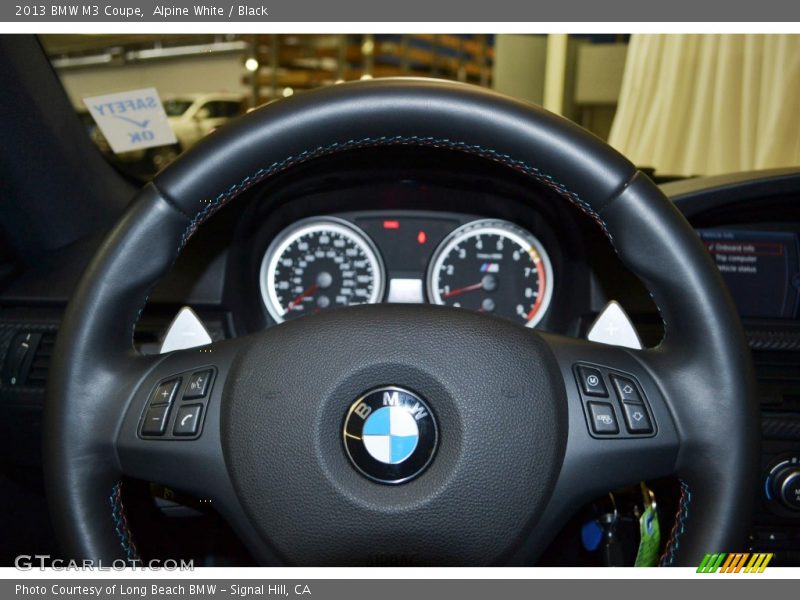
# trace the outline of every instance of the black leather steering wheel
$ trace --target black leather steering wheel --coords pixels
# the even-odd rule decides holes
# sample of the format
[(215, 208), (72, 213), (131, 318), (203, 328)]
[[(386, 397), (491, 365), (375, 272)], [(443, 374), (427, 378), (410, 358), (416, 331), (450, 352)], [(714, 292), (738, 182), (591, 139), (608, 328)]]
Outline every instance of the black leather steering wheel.
[[(52, 364), (46, 412), (46, 480), (56, 531), (70, 557), (99, 559), (136, 558), (118, 496), (121, 475), (161, 483), (210, 500), (260, 562), (267, 564), (370, 564), (387, 555), (412, 564), (531, 564), (579, 505), (616, 487), (674, 473), (681, 481), (681, 505), (661, 564), (696, 565), (705, 553), (742, 549), (757, 477), (758, 419), (750, 355), (738, 316), (718, 271), (688, 223), (650, 180), (604, 143), (565, 120), (533, 106), (478, 88), (440, 81), (404, 79), (343, 84), (304, 94), (255, 111), (208, 137), (148, 184), (101, 246), (75, 292), (62, 323)], [(495, 319), (444, 307), (388, 305), (360, 306), (294, 320), (260, 333), (161, 356), (139, 356), (132, 349), (132, 333), (148, 293), (198, 227), (218, 209), (264, 179), (307, 161), (344, 150), (398, 145), (443, 148), (480, 157), (525, 174), (589, 214), (605, 232), (625, 265), (644, 282), (662, 313), (666, 334), (659, 347), (637, 351), (537, 332)], [(369, 390), (386, 385), (404, 386), (424, 398), (439, 422), (438, 450), (420, 477), (399, 485), (376, 484), (351, 466), (342, 443), (342, 424), (353, 401)], [(159, 382), (207, 368), (213, 369), (213, 388), (203, 404), (202, 434), (184, 439), (147, 438), (139, 434), (148, 404)], [(594, 365), (611, 386), (611, 375), (623, 375), (646, 400), (643, 408), (652, 430), (630, 435), (621, 416), (619, 436), (591, 433), (591, 401), (611, 403), (619, 416), (625, 403), (580, 394), (578, 365)]]

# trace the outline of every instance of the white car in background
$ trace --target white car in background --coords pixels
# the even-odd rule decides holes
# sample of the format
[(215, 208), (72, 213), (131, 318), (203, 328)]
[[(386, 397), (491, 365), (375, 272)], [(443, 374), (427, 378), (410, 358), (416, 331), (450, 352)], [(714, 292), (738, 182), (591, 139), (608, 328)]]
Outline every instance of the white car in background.
[(205, 136), (229, 120), (243, 113), (243, 99), (241, 95), (230, 93), (207, 93), (170, 96), (164, 99), (163, 104), (170, 124), (178, 140), (179, 152), (185, 151)]

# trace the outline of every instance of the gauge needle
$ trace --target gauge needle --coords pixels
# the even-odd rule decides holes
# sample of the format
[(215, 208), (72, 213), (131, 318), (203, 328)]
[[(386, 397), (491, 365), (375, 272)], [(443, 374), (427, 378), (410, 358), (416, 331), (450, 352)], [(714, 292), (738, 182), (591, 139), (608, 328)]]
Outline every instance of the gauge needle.
[(480, 289), (484, 287), (483, 281), (482, 281), (475, 284), (452, 290), (443, 295), (442, 298), (445, 299), (468, 292)]
[(321, 286), (317, 283), (308, 288), (304, 291), (287, 305), (287, 310), (291, 310), (302, 302), (302, 300), (311, 295), (315, 293)]

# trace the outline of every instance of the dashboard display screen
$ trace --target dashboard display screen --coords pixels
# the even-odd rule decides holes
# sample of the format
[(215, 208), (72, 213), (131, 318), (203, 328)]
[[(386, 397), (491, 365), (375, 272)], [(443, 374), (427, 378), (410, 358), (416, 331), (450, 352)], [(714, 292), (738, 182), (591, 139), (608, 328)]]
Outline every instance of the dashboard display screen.
[(776, 232), (714, 229), (702, 229), (697, 231), (715, 261), (729, 287), (741, 315), (745, 317), (776, 318), (798, 318), (800, 306), (800, 235), (790, 232)]

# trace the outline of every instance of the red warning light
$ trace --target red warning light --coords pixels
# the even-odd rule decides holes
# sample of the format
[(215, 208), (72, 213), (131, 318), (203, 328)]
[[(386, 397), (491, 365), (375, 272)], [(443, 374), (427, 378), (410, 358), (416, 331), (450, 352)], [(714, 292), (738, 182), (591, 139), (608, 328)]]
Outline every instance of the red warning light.
[(400, 222), (397, 220), (384, 220), (383, 225), (384, 229), (390, 229), (395, 230), (400, 228)]
[(427, 240), (427, 235), (425, 231), (421, 230), (420, 230), (417, 235), (417, 240), (420, 245), (425, 244)]

